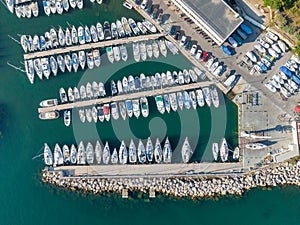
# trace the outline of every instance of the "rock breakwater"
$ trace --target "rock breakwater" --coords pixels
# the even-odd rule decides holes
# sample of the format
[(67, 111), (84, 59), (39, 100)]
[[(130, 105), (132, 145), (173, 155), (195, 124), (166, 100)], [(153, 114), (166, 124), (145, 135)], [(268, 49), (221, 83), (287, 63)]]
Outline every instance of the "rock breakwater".
[(61, 187), (67, 188), (68, 189), (89, 192), (96, 194), (108, 192), (112, 192), (121, 193), (123, 189), (127, 189), (130, 191), (138, 191), (148, 193), (150, 190), (167, 195), (178, 197), (200, 198), (207, 197), (213, 197), (221, 195), (241, 195), (247, 190), (257, 187), (272, 187), (280, 185), (295, 185), (300, 186), (300, 162), (297, 162), (297, 164), (293, 165), (286, 163), (270, 167), (257, 169), (245, 174), (235, 174), (223, 176), (202, 176), (164, 177), (137, 177), (129, 178), (125, 177), (115, 178), (85, 177), (65, 177), (61, 171), (53, 171), (43, 170), (42, 175), (43, 181)]

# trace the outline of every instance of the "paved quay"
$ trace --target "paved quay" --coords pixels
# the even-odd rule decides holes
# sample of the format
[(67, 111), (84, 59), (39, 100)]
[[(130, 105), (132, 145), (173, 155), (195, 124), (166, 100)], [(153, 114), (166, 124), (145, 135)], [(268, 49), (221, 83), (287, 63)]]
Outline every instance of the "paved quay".
[(24, 60), (27, 60), (35, 58), (46, 57), (48, 56), (61, 54), (78, 51), (82, 50), (86, 50), (94, 48), (102, 48), (110, 46), (126, 44), (132, 42), (143, 41), (150, 40), (154, 40), (164, 36), (164, 33), (156, 33), (158, 34), (140, 35), (141, 36), (128, 37), (117, 39), (105, 41), (102, 41), (94, 43), (89, 43), (81, 45), (68, 46), (68, 47), (52, 49), (44, 51), (40, 51), (32, 53), (24, 54)]
[(126, 94), (103, 98), (86, 100), (87, 101), (81, 101), (53, 106), (49, 107), (42, 108), (38, 108), (38, 112), (41, 113), (49, 112), (54, 111), (58, 111), (75, 108), (82, 107), (84, 107), (92, 105), (114, 102), (124, 101), (128, 99), (132, 99), (144, 97), (153, 96), (164, 94), (181, 91), (191, 89), (195, 89), (201, 87), (205, 87), (210, 85), (214, 83), (208, 81), (204, 81), (202, 82), (192, 83), (190, 84), (177, 86), (167, 87), (159, 89), (155, 89), (138, 92)]

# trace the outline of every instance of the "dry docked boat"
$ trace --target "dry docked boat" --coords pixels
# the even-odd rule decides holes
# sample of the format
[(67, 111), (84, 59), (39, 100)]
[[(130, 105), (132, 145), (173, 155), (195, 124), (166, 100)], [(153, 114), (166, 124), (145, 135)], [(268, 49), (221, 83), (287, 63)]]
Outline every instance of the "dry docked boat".
[(163, 155), (161, 145), (159, 140), (157, 137), (156, 141), (153, 155), (154, 155), (155, 162), (157, 163), (161, 163), (161, 162), (163, 159)]
[(188, 163), (193, 153), (193, 152), (188, 141), (188, 138), (186, 137), (182, 147), (182, 151), (181, 152), (182, 154), (182, 158), (184, 163)]
[(233, 152), (233, 158), (234, 160), (238, 160), (240, 155), (240, 151), (239, 147), (236, 147)]
[(249, 143), (244, 146), (247, 148), (253, 150), (258, 150), (268, 147), (264, 144), (260, 143)]
[(119, 151), (119, 160), (120, 164), (127, 164), (128, 159), (128, 155), (127, 148), (123, 140), (122, 140)]
[(45, 165), (50, 166), (53, 164), (53, 156), (51, 150), (47, 144), (45, 142), (44, 147), (44, 161)]

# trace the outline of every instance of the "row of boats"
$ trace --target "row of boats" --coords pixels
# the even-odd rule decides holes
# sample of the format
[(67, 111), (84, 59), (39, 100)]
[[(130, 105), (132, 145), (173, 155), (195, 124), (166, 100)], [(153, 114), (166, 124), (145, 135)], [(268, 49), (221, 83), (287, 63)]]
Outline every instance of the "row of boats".
[(220, 154), (221, 161), (224, 162), (228, 161), (229, 152), (233, 152), (233, 157), (232, 155), (233, 160), (238, 160), (240, 155), (240, 151), (239, 147), (237, 147), (232, 151), (228, 146), (227, 142), (225, 138), (223, 138), (220, 143), (213, 143), (212, 146), (212, 150), (213, 156), (215, 161), (217, 161)]
[(209, 106), (213, 103), (214, 107), (219, 107), (219, 100), (217, 88), (215, 86), (211, 86), (209, 87), (205, 87), (202, 89), (198, 89), (195, 91), (186, 91), (180, 92), (161, 95), (156, 96), (155, 99), (157, 108), (160, 113), (164, 114), (166, 110), (169, 113), (172, 109), (175, 113), (179, 107), (180, 111), (184, 108), (188, 109), (192, 108), (191, 107), (196, 110), (197, 106), (202, 107), (205, 105), (205, 101), (208, 106)]
[[(138, 163), (144, 164), (145, 163), (171, 163), (172, 157), (172, 148), (168, 136), (166, 139), (163, 146), (163, 148), (158, 138), (157, 138), (154, 146), (149, 136), (145, 146), (141, 138), (139, 141), (137, 147), (131, 138), (128, 148), (123, 139), (118, 151), (115, 147), (112, 152), (107, 141), (103, 147), (98, 140), (94, 147), (89, 141), (86, 146), (81, 141), (76, 149), (75, 144), (69, 147), (64, 144), (62, 148), (57, 144), (55, 145), (53, 153), (47, 143), (44, 144), (44, 161), (47, 166), (78, 165), (108, 164), (125, 164), (129, 163), (133, 164)], [(186, 137), (182, 147), (182, 159), (184, 163), (188, 163), (193, 153), (187, 138)]]
[[(16, 16), (19, 18), (31, 18), (32, 16), (37, 17), (39, 14), (39, 10), (38, 3), (37, 1), (33, 1), (29, 3), (28, 2), (23, 4), (19, 4), (14, 7)], [(13, 13), (13, 7), (11, 12)], [(9, 2), (9, 0), (8, 1), (5, 2)]]
[(88, 43), (96, 42), (113, 39), (122, 38), (134, 35), (138, 36), (138, 35), (150, 33), (156, 33), (157, 31), (156, 27), (152, 23), (147, 20), (143, 20), (142, 22), (136, 22), (131, 18), (122, 17), (121, 19), (111, 23), (111, 24), (106, 20), (103, 25), (99, 22), (95, 25), (87, 26), (79, 26), (77, 29), (74, 25), (69, 30), (68, 26), (64, 31), (60, 26), (57, 32), (53, 27), (43, 35), (34, 35), (33, 37), (29, 35), (22, 35), (20, 41), (22, 47), (25, 53), (30, 52), (41, 51), (50, 49), (55, 48), (68, 46), (80, 44), (81, 45)]
[(83, 7), (83, 0), (43, 0), (43, 5), (44, 13), (48, 16), (51, 14), (57, 14), (55, 13), (61, 14), (65, 11), (67, 13), (70, 8), (70, 7), (74, 9), (77, 7), (80, 9), (84, 8)]
[[(94, 121), (95, 123), (99, 120), (101, 122), (105, 121), (109, 121), (111, 117), (115, 120), (119, 119), (120, 115), (125, 120), (127, 116), (130, 118), (134, 116), (137, 118), (139, 118), (141, 114), (144, 117), (148, 117), (149, 113), (149, 108), (148, 101), (146, 97), (142, 97), (139, 99), (129, 99), (124, 102), (123, 101), (116, 103), (118, 102), (116, 102), (101, 104), (97, 106), (93, 106), (92, 108), (80, 109), (79, 110), (79, 115), (81, 122), (86, 122), (84, 121), (90, 122)], [(65, 122), (67, 121), (66, 119)]]

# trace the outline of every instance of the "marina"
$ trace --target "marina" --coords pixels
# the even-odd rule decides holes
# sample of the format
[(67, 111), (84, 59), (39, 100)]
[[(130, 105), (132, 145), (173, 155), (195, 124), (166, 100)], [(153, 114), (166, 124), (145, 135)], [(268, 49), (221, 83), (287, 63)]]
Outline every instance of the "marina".
[(138, 92), (134, 93), (130, 93), (125, 95), (120, 95), (111, 97), (95, 99), (70, 103), (63, 104), (47, 107), (38, 108), (38, 112), (41, 113), (51, 112), (56, 111), (61, 111), (63, 110), (76, 108), (89, 106), (99, 104), (103, 104), (107, 103), (114, 102), (124, 101), (128, 99), (132, 99), (139, 98), (147, 96), (153, 96), (161, 94), (165, 94), (185, 90), (192, 89), (196, 89), (200, 87), (204, 87), (213, 84), (212, 82), (208, 81), (202, 81), (204, 82), (193, 83), (186, 85), (167, 87), (169, 88), (151, 90)]

